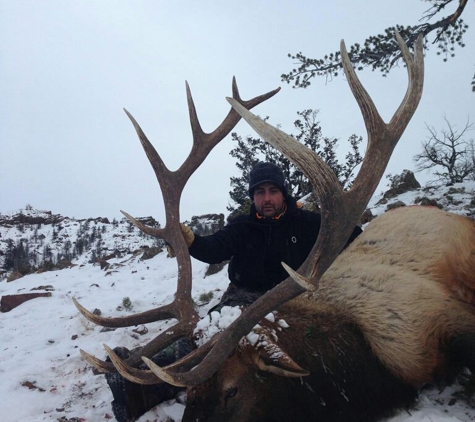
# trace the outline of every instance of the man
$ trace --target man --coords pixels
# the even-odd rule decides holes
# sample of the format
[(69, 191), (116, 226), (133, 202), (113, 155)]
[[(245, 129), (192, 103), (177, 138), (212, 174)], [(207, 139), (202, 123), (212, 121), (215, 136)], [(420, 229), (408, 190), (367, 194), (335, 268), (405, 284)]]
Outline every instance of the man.
[[(289, 193), (283, 172), (278, 166), (269, 162), (260, 162), (250, 171), (249, 194), (253, 202), (249, 214), (237, 217), (213, 235), (205, 236), (195, 235), (186, 225), (181, 227), (191, 255), (198, 260), (212, 264), (230, 260), (228, 271), (230, 286), (223, 296), (221, 305), (244, 305), (250, 303), (282, 281), (288, 276), (280, 262), (284, 262), (296, 270), (304, 262), (315, 242), (319, 231), (321, 220), (320, 214), (303, 210)], [(354, 240), (363, 230), (356, 226), (347, 244)]]

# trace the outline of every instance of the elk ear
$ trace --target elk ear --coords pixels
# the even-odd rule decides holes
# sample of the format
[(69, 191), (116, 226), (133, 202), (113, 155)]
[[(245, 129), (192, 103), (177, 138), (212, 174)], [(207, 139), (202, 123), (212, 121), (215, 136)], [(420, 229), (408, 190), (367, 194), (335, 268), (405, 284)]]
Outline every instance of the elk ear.
[(283, 351), (274, 343), (268, 343), (267, 345), (256, 350), (253, 356), (253, 363), (256, 368), (262, 371), (285, 377), (297, 377), (308, 376), (310, 373), (298, 365), (288, 354)]

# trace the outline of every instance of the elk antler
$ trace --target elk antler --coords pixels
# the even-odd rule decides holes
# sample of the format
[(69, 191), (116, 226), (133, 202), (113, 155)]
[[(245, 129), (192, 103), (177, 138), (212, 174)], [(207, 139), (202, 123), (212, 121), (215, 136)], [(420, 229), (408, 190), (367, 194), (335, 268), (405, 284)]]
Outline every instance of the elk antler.
[(214, 374), (236, 346), (241, 338), (245, 335), (267, 314), (308, 289), (315, 290), (322, 276), (341, 251), (373, 194), (383, 174), (393, 150), (416, 110), (422, 94), (424, 69), (423, 60), (422, 38), (420, 35), (415, 45), (414, 57), (412, 56), (400, 35), (395, 33), (407, 67), (409, 81), (405, 97), (389, 123), (383, 121), (370, 97), (360, 82), (351, 64), (343, 40), (341, 44), (342, 62), (350, 87), (361, 110), (368, 133), (368, 147), (363, 163), (351, 189), (346, 192), (342, 190), (334, 173), (318, 155), (288, 135), (266, 123), (243, 108), (234, 99), (227, 99), (231, 104), (262, 138), (279, 150), (304, 172), (311, 182), (321, 207), (322, 221), (321, 228), (316, 242), (306, 261), (302, 265), (297, 272), (289, 271), (291, 276), (261, 297), (244, 311), (240, 317), (223, 332), (213, 348), (200, 364), (188, 372), (151, 368), (158, 376), (173, 384), (180, 386), (193, 386), (203, 382)]
[[(112, 363), (102, 361), (81, 350), (82, 356), (92, 365), (102, 372), (120, 372), (128, 375), (129, 379), (136, 382), (151, 383), (161, 382), (145, 371), (141, 378), (140, 371), (132, 369), (142, 363), (141, 357), (145, 356), (150, 358), (182, 336), (191, 336), (199, 317), (194, 307), (191, 295), (192, 280), (191, 261), (188, 249), (181, 233), (179, 212), (181, 195), (188, 180), (216, 145), (229, 134), (242, 117), (232, 108), (221, 124), (212, 133), (205, 133), (201, 128), (188, 84), (186, 82), (186, 89), (193, 140), (191, 152), (179, 169), (173, 172), (168, 169), (138, 124), (129, 112), (125, 110), (133, 124), (143, 147), (157, 177), (162, 193), (165, 206), (166, 223), (164, 228), (154, 228), (146, 226), (126, 213), (122, 212), (133, 224), (147, 234), (163, 239), (170, 244), (176, 254), (178, 270), (177, 292), (172, 303), (149, 311), (125, 317), (113, 318), (100, 317), (88, 311), (73, 298), (74, 303), (79, 311), (89, 320), (101, 326), (114, 327), (123, 327), (152, 322), (165, 319), (176, 318), (179, 322), (136, 351), (123, 362), (106, 346)], [(233, 99), (245, 109), (250, 109), (275, 95), (280, 88), (246, 101), (241, 99), (235, 78), (233, 78), (232, 87)]]

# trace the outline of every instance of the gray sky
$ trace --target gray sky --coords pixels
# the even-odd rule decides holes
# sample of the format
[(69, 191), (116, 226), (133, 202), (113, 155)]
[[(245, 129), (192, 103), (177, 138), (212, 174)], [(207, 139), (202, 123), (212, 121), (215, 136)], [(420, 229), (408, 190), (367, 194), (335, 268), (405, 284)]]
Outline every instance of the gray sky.
[[(231, 95), (232, 75), (236, 76), (242, 97), (246, 99), (281, 86), (282, 92), (253, 110), (257, 115), (270, 116), (271, 124), (280, 124), (285, 131), (292, 132), (296, 111), (311, 108), (320, 110), (319, 118), (325, 135), (339, 137), (344, 158), (344, 142), (353, 132), (367, 138), (362, 118), (344, 78), (338, 77), (329, 83), (323, 78), (315, 79), (310, 88), (297, 90), (279, 80), (294, 66), (287, 54), (301, 52), (315, 58), (338, 49), (342, 37), (350, 45), (395, 24), (415, 24), (429, 4), (418, 0), (333, 0), (307, 1), (243, 0), (230, 2), (203, 0), (168, 1), (130, 0), (73, 1), (55, 0), (0, 0), (0, 35), (2, 42), (0, 61), (0, 213), (7, 213), (30, 205), (72, 217), (121, 217), (120, 208), (136, 216), (152, 215), (164, 224), (163, 204), (158, 184), (131, 124), (121, 108), (126, 107), (135, 117), (170, 169), (179, 168), (192, 146), (185, 92), (185, 79), (189, 82), (203, 129), (207, 132), (214, 130), (228, 112), (229, 106), (224, 97)], [(400, 173), (404, 168), (414, 169), (412, 158), (428, 134), (425, 123), (442, 129), (444, 116), (461, 129), (469, 117), (474, 120), (475, 98), (469, 85), (474, 72), (475, 51), (472, 27), (466, 37), (468, 48), (456, 50), (456, 57), (445, 64), (431, 49), (426, 60), (426, 78), (423, 98), (388, 167), (388, 173)], [(238, 174), (229, 152), (233, 147), (230, 136), (214, 149), (207, 160), (191, 179), (182, 198), (181, 219), (209, 212), (226, 212), (230, 176)], [(384, 118), (388, 122), (404, 95), (407, 84), (406, 71), (401, 67), (386, 77), (368, 70), (358, 73)], [(463, 18), (474, 26), (475, 8), (470, 1)], [(235, 130), (243, 136), (255, 133), (241, 121)], [(428, 180), (428, 174), (417, 175), (421, 182)]]

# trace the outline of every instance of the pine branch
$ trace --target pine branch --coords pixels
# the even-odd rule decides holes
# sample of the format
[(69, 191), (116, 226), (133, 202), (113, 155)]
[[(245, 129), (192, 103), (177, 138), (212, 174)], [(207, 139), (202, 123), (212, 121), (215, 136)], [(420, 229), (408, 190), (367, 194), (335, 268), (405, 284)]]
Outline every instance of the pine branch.
[[(402, 56), (394, 37), (394, 32), (398, 31), (404, 39), (407, 45), (411, 48), (420, 33), (425, 37), (424, 50), (429, 51), (428, 35), (434, 33), (432, 44), (436, 45), (438, 55), (442, 55), (444, 61), (453, 56), (456, 47), (465, 47), (463, 37), (469, 26), (460, 18), (469, 0), (459, 0), (458, 7), (454, 13), (433, 23), (428, 23), (431, 19), (440, 14), (448, 4), (455, 0), (429, 0), (433, 5), (425, 12), (421, 19), (424, 23), (413, 26), (396, 25), (385, 29), (384, 33), (368, 37), (362, 46), (356, 43), (349, 48), (349, 54), (351, 61), (358, 70), (369, 67), (374, 71), (379, 69), (385, 77), (394, 67), (399, 65)], [(325, 76), (327, 80), (340, 74), (342, 70), (339, 52), (328, 54), (321, 59), (312, 59), (301, 53), (287, 55), (299, 65), (287, 74), (281, 74), (282, 81), (292, 84), (294, 88), (306, 88), (311, 84), (311, 80), (317, 76)], [(475, 74), (471, 84), (475, 93)]]

